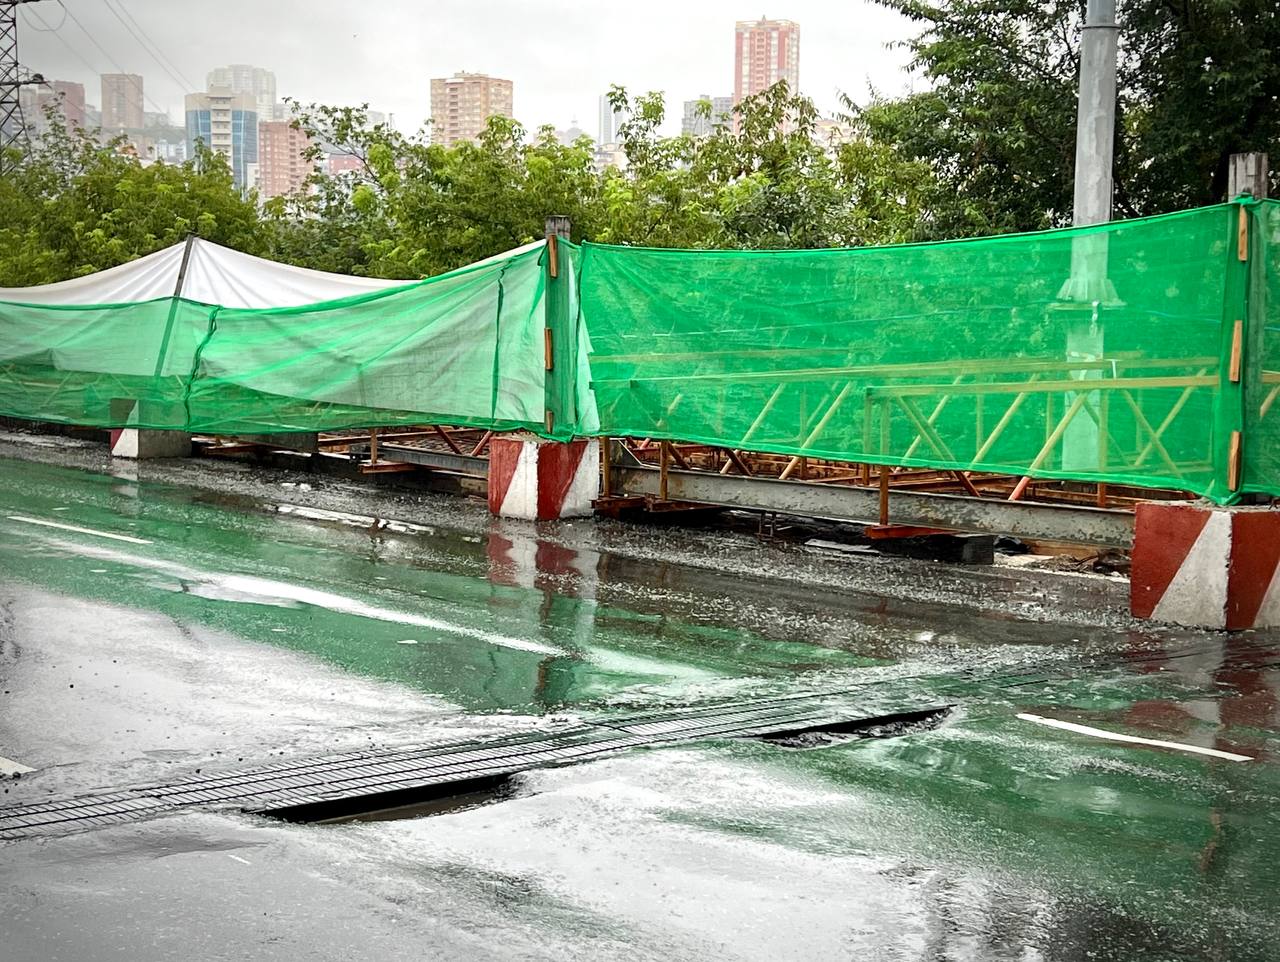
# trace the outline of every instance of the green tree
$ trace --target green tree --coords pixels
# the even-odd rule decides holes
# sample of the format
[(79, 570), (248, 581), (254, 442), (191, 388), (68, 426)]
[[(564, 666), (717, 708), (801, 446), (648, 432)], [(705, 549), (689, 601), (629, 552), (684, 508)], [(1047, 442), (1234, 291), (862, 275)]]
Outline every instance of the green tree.
[(385, 125), (369, 125), (365, 108), (311, 107), (300, 110), (296, 122), (311, 138), (314, 159), (327, 149), (355, 156), (359, 162), (356, 171), (335, 175), (316, 173), (303, 193), (269, 206), (273, 254), (309, 266), (389, 277), (412, 278), (441, 273), (542, 237), (547, 214), (567, 214), (572, 220), (575, 240), (593, 234), (600, 206), (600, 180), (594, 169), (591, 144), (587, 139), (565, 147), (545, 128), (530, 142), (520, 124), (505, 118), (493, 117), (477, 142), (446, 147), (431, 143), (428, 130), (407, 137)]
[(259, 251), (260, 229), (255, 200), (238, 192), (224, 158), (202, 148), (192, 162), (176, 166), (158, 162), (144, 166), (120, 138), (102, 147), (91, 132), (52, 123), (48, 132), (35, 144), (30, 159), (9, 168), (0, 180), (0, 286), (21, 286), (52, 282), (112, 267), (179, 242), (192, 233), (252, 254)]
[(600, 239), (653, 246), (775, 248), (843, 246), (914, 239), (927, 216), (926, 201), (934, 182), (929, 165), (900, 158), (895, 152), (856, 140), (824, 142), (818, 132), (818, 115), (812, 101), (778, 84), (745, 100), (735, 108), (735, 123), (719, 121), (705, 137), (662, 137), (657, 133), (664, 116), (662, 95), (651, 93), (631, 100), (621, 87), (611, 91), (612, 106), (625, 114), (619, 130), (627, 158), (627, 169), (606, 174), (607, 223)]
[[(892, 148), (902, 159), (927, 164), (943, 188), (933, 203), (930, 233), (941, 237), (1061, 226), (1070, 223), (1079, 47), (1084, 8), (1083, 0), (877, 0), (917, 24), (918, 32), (903, 44), (929, 89), (896, 100), (877, 95), (852, 114), (870, 142)], [(1222, 201), (1225, 197), (1227, 159), (1232, 152), (1266, 149), (1280, 134), (1280, 60), (1272, 54), (1280, 42), (1280, 23), (1273, 0), (1122, 0), (1115, 178), (1116, 216), (1138, 216)]]

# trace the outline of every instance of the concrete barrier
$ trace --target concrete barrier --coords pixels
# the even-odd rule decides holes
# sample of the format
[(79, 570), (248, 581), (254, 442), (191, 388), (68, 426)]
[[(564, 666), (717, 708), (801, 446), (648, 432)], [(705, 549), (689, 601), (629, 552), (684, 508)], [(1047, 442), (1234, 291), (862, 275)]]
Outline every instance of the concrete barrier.
[(592, 515), (592, 500), (598, 496), (600, 472), (599, 442), (593, 439), (580, 439), (566, 443), (546, 440), (529, 435), (493, 437), (490, 446), (489, 484), (488, 491), (490, 512), (497, 516), (535, 520), (549, 520)]
[(1280, 509), (1250, 506), (1222, 507), (1202, 502), (1150, 502), (1137, 505), (1130, 585), (1132, 615), (1189, 627), (1234, 630), (1280, 626), (1280, 579), (1276, 578), (1280, 555)]

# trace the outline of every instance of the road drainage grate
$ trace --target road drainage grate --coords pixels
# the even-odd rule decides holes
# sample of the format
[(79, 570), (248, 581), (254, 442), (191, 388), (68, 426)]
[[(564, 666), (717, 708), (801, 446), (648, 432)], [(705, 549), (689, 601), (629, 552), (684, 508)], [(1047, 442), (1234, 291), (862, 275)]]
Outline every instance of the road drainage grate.
[(877, 718), (855, 720), (763, 735), (758, 739), (780, 747), (796, 749), (814, 749), (855, 740), (893, 738), (934, 730), (940, 727), (954, 710), (951, 706), (910, 712), (898, 713)]
[(511, 778), (521, 772), (591, 760), (631, 749), (721, 738), (762, 738), (788, 745), (788, 739), (863, 737), (877, 730), (941, 720), (949, 709), (944, 706), (905, 706), (893, 713), (860, 711), (835, 696), (807, 695), (600, 718), (583, 723), (485, 740), (394, 749), (366, 750), (187, 777), (169, 783), (51, 799), (37, 803), (0, 807), (0, 839), (61, 834), (108, 824), (157, 816), (188, 807), (225, 808), (305, 822), (346, 820), (415, 807), (448, 809), (492, 801), (511, 788)]

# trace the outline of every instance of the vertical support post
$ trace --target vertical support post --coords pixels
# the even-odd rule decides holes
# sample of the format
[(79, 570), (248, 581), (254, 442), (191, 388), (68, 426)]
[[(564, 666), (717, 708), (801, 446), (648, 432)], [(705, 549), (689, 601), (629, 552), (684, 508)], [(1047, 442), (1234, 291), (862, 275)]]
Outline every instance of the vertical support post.
[(1233, 257), (1227, 258), (1227, 310), (1223, 317), (1223, 343), (1220, 361), (1220, 411), (1214, 445), (1215, 459), (1220, 459), (1215, 475), (1239, 503), (1256, 503), (1262, 500), (1258, 495), (1240, 493), (1247, 481), (1246, 462), (1249, 450), (1248, 428), (1261, 406), (1261, 386), (1257, 378), (1265, 331), (1267, 289), (1261, 259), (1256, 256), (1257, 237), (1252, 236), (1255, 222), (1251, 206), (1268, 195), (1269, 165), (1266, 153), (1244, 153), (1231, 155), (1228, 166), (1228, 201), (1235, 205)]
[(1116, 89), (1116, 65), (1119, 29), (1115, 21), (1116, 0), (1088, 0), (1081, 47), (1073, 209), (1073, 225), (1082, 226), (1107, 222), (1111, 219)]
[(883, 527), (889, 525), (889, 465), (881, 463), (879, 475), (879, 525)]
[(601, 439), (601, 496), (605, 499), (612, 497), (613, 490), (612, 483), (613, 451), (613, 439), (607, 436)]
[[(1112, 210), (1117, 48), (1119, 28), (1115, 22), (1116, 0), (1088, 0), (1081, 44), (1073, 202), (1073, 225), (1079, 227), (1109, 222)], [(1075, 306), (1065, 313), (1067, 363), (1095, 361), (1103, 358), (1105, 338), (1099, 307), (1119, 302), (1108, 276), (1108, 235), (1101, 233), (1078, 236), (1072, 243), (1071, 275), (1058, 298)], [(1070, 425), (1063, 442), (1062, 465), (1063, 469), (1097, 470), (1097, 428), (1090, 419), (1080, 419)], [(1101, 378), (1101, 369), (1082, 372), (1077, 379), (1090, 380)]]
[(1250, 153), (1232, 154), (1229, 160), (1227, 201), (1231, 201), (1243, 194), (1247, 194), (1256, 200), (1267, 199), (1269, 183), (1269, 159), (1267, 153)]
[(554, 215), (546, 218), (545, 227), (547, 245), (544, 258), (546, 353), (545, 391), (546, 405), (545, 430), (547, 435), (563, 439), (571, 436), (577, 421), (575, 405), (575, 388), (576, 326), (572, 308), (572, 293), (573, 275), (567, 251), (559, 242), (570, 238), (570, 224), (569, 217)]

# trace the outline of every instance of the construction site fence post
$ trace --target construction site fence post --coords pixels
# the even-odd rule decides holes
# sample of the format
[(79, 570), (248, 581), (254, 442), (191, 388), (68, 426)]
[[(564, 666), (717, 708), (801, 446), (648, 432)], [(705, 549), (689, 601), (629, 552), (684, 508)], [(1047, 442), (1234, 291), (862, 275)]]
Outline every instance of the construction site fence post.
[(574, 271), (568, 246), (558, 243), (570, 239), (571, 222), (567, 216), (554, 215), (546, 218), (545, 229), (547, 247), (544, 258), (545, 296), (545, 358), (546, 434), (561, 439), (570, 439), (576, 424), (575, 386), (576, 334), (572, 305)]

